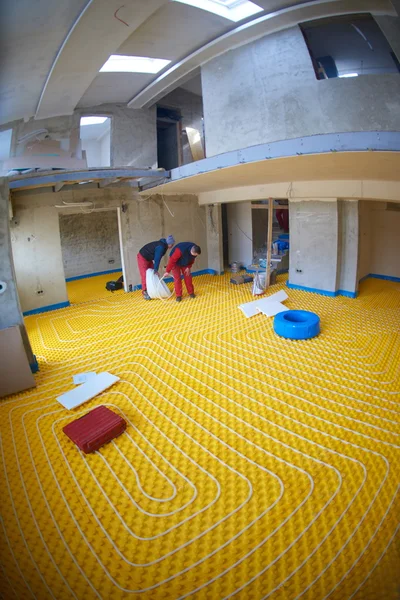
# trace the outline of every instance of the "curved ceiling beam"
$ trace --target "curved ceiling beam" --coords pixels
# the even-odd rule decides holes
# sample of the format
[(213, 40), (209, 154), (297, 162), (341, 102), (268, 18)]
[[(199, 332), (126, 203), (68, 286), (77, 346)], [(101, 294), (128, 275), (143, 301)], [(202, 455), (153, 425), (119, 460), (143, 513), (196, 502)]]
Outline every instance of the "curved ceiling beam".
[(309, 2), (276, 11), (252, 20), (236, 28), (208, 43), (175, 64), (165, 71), (128, 102), (128, 107), (137, 109), (147, 108), (178, 86), (179, 82), (187, 80), (193, 71), (217, 56), (237, 47), (248, 43), (266, 35), (277, 32), (296, 25), (300, 22), (343, 14), (364, 13), (371, 13), (377, 15), (385, 15), (396, 16), (397, 14), (390, 0), (316, 0), (313, 2)]
[[(82, 96), (111, 54), (154, 12), (169, 0), (126, 0), (124, 5), (121, 0), (90, 0), (73, 25), (62, 45), (55, 59), (44, 86), (35, 115), (36, 119), (72, 114)], [(113, 16), (119, 10), (118, 17)]]

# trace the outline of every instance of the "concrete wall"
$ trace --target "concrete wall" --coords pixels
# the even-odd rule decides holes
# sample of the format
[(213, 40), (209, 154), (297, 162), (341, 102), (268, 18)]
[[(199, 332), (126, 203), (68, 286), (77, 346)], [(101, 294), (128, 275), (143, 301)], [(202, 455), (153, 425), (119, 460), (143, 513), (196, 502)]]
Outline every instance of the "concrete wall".
[(54, 207), (58, 195), (46, 194), (19, 195), (13, 197), (14, 217), (14, 222), (11, 227), (11, 236), (16, 276), (19, 294), (23, 312), (55, 304), (64, 303), (68, 301), (63, 265), (60, 237), (58, 211)]
[[(384, 203), (371, 203), (370, 213), (371, 225), (371, 248), (370, 273), (400, 278), (400, 211), (387, 210)], [(397, 204), (400, 210), (400, 203)]]
[(227, 209), (229, 256), (229, 263), (238, 262), (246, 266), (252, 263), (253, 259), (252, 224), (252, 216), (251, 201), (243, 202), (228, 204)]
[(17, 288), (9, 225), (10, 221), (9, 200), (9, 191), (7, 179), (0, 178), (0, 329), (3, 329), (14, 326), (19, 326), (28, 362), (32, 366), (35, 362), (31, 346), (26, 331), (23, 319), (21, 306)]
[[(17, 145), (17, 140), (27, 134), (42, 128), (47, 129), (51, 138), (62, 142), (63, 149), (74, 151), (79, 142), (80, 122), (80, 117), (88, 115), (99, 115), (111, 117), (111, 137), (110, 166), (157, 167), (156, 113), (155, 106), (149, 109), (137, 110), (129, 109), (124, 106), (115, 104), (106, 104), (91, 108), (77, 109), (72, 115), (39, 120), (31, 120), (26, 123), (22, 120), (10, 124), (14, 130), (11, 157), (23, 151), (23, 144)], [(103, 162), (104, 152), (99, 156), (99, 162)], [(94, 166), (104, 166), (100, 164)]]
[(95, 212), (87, 214), (60, 214), (60, 231), (64, 270), (66, 278), (121, 268), (121, 262), (117, 212), (116, 210), (101, 212)]
[[(196, 129), (200, 132), (202, 143), (204, 149), (203, 122), (203, 106), (202, 97), (178, 87), (159, 101), (158, 105), (167, 107), (180, 109), (182, 116), (182, 130), (184, 131), (186, 127), (190, 127)], [(194, 161), (191, 152), (187, 136), (183, 132), (182, 139), (182, 151), (183, 165)]]
[(358, 273), (357, 278), (360, 280), (371, 272), (371, 254), (372, 250), (371, 235), (371, 214), (370, 210), (372, 205), (376, 204), (369, 201), (361, 200), (359, 202), (359, 254)]
[(400, 131), (400, 78), (398, 73), (362, 76), (349, 79), (339, 78), (317, 81), (310, 56), (300, 30), (298, 26), (270, 35), (221, 55), (202, 66), (202, 80), (207, 156), (267, 142), (325, 133), (360, 131)]
[[(53, 206), (64, 200), (68, 202), (88, 200), (93, 201), (96, 208), (121, 207), (121, 231), (127, 284), (133, 287), (140, 283), (136, 259), (137, 253), (141, 246), (150, 241), (158, 239), (171, 233), (177, 241), (192, 241), (201, 245), (202, 253), (196, 261), (194, 271), (208, 268), (206, 221), (206, 207), (199, 207), (197, 197), (193, 196), (171, 196), (166, 200), (168, 209), (160, 195), (144, 199), (137, 196), (137, 192), (130, 187), (102, 188), (85, 186), (85, 190), (63, 191), (56, 193), (31, 190), (15, 193), (13, 197), (14, 212), (16, 224), (12, 226), (12, 243), (18, 287), (23, 311), (34, 309), (68, 301), (64, 274), (59, 223), (59, 210)], [(81, 214), (80, 209), (63, 210), (62, 214)], [(41, 295), (36, 293), (42, 289)], [(166, 258), (161, 264), (166, 264)]]
[(212, 269), (218, 273), (222, 273), (224, 269), (223, 252), (223, 241), (221, 205), (210, 205), (205, 207), (206, 214), (207, 242), (208, 268)]
[(359, 204), (358, 200), (341, 200), (338, 202), (339, 214), (339, 256), (338, 269), (337, 288), (340, 290), (353, 292), (358, 289), (359, 233)]
[(333, 292), (337, 291), (339, 227), (338, 204), (336, 198), (329, 201), (320, 201), (316, 200), (304, 201), (289, 201), (290, 247), (289, 281), (293, 284), (321, 290)]

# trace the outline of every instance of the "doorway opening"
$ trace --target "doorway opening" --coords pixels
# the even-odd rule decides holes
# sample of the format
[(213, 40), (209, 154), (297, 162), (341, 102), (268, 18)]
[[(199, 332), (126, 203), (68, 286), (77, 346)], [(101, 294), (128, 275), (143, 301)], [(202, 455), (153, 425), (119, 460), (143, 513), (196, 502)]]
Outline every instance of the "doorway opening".
[(111, 163), (110, 153), (111, 145), (111, 117), (98, 115), (92, 116), (83, 116), (80, 120), (80, 137), (82, 149), (86, 154), (87, 165), (89, 168), (98, 167), (109, 167)]
[[(61, 246), (65, 278), (67, 285), (68, 298), (71, 304), (77, 304), (101, 298), (111, 298), (111, 292), (107, 291), (105, 286), (108, 281), (116, 280), (125, 275), (124, 268), (121, 228), (120, 208), (86, 212), (59, 214), (59, 219)], [(123, 293), (126, 283), (121, 290), (113, 293)]]
[(181, 129), (181, 120), (182, 118), (180, 110), (161, 106), (157, 106), (157, 157), (158, 167), (168, 170), (175, 168), (182, 164)]

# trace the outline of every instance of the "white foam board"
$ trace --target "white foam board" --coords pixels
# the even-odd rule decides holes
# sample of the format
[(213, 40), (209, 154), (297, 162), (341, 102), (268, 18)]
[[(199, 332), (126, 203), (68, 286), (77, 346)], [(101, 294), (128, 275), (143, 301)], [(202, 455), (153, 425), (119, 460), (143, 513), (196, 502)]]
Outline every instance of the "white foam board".
[(113, 375), (107, 372), (102, 372), (91, 378), (81, 385), (57, 397), (57, 401), (61, 403), (66, 408), (70, 410), (77, 407), (99, 394), (119, 380), (119, 377)]
[(83, 373), (77, 374), (73, 376), (73, 383), (77, 385), (79, 384), (83, 384), (84, 383), (91, 378), (97, 375), (97, 373), (95, 372), (85, 372)]
[(288, 295), (282, 290), (267, 297), (260, 298), (257, 300), (239, 305), (239, 309), (244, 313), (247, 318), (254, 316), (260, 312), (259, 307), (262, 307), (268, 303), (273, 302), (280, 302), (284, 301), (288, 299)]
[(261, 308), (259, 307), (260, 312), (269, 317), (275, 316), (277, 314), (281, 312), (288, 311), (289, 309), (279, 302), (277, 302), (271, 301), (273, 302), (265, 303)]
[(251, 303), (247, 303), (240, 305), (239, 304), (239, 309), (243, 312), (246, 317), (249, 318), (257, 314), (259, 314), (259, 310), (258, 309), (254, 304), (253, 302), (249, 302)]

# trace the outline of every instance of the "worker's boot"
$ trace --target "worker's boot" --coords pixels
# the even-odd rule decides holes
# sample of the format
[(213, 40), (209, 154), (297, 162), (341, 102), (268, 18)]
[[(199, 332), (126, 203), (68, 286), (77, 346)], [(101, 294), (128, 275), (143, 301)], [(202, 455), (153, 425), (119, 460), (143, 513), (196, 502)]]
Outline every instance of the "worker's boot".
[(195, 298), (196, 297), (195, 293), (191, 293), (190, 296), (190, 298)]
[(176, 302), (181, 302), (182, 298), (181, 296), (177, 296), (176, 298)]
[(147, 291), (145, 291), (147, 290), (143, 291), (143, 298), (146, 300), (151, 300), (151, 299)]

